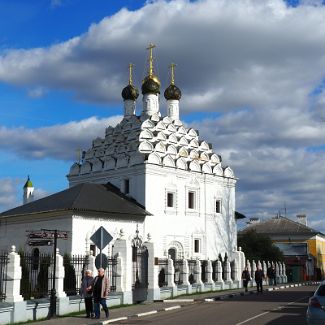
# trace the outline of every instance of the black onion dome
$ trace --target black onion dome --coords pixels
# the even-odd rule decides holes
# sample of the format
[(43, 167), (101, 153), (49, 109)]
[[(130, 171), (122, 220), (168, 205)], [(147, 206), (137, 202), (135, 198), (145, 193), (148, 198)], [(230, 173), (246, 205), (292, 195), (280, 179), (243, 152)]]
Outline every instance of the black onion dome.
[(168, 100), (180, 100), (182, 93), (181, 95), (181, 90), (175, 85), (174, 84), (170, 84), (166, 89), (164, 93), (164, 97)]
[(131, 100), (135, 101), (138, 97), (139, 96), (139, 92), (137, 88), (132, 85), (128, 84), (130, 85), (127, 86), (123, 89), (121, 94), (124, 100)]
[(142, 86), (142, 95), (150, 93), (155, 94), (160, 94), (160, 82), (156, 76), (152, 76), (152, 77), (147, 76), (143, 81)]

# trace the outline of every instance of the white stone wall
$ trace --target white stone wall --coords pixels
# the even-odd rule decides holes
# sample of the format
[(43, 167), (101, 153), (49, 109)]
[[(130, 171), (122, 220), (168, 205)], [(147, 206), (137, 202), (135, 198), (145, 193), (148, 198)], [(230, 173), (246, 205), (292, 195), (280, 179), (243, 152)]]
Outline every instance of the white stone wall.
[[(58, 240), (58, 247), (61, 252), (71, 252), (71, 238), (72, 222), (71, 215), (67, 214), (46, 214), (20, 216), (7, 218), (3, 216), (0, 221), (0, 250), (10, 250), (11, 246), (15, 244), (17, 251), (22, 250), (29, 253), (34, 247), (28, 245), (27, 230), (33, 230), (37, 231), (43, 228), (50, 229), (55, 229), (69, 231), (69, 240)], [(38, 246), (41, 253), (49, 252), (53, 252), (53, 246)], [(74, 235), (78, 236), (78, 232)]]

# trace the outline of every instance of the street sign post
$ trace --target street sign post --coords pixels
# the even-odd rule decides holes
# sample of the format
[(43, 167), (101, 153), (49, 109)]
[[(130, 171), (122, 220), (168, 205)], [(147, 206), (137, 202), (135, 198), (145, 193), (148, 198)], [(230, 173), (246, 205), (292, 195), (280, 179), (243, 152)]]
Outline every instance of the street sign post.
[(101, 253), (97, 255), (95, 259), (95, 265), (97, 269), (101, 268), (106, 269), (108, 265), (108, 260), (107, 256), (103, 253)]
[(103, 256), (107, 257), (105, 256), (107, 255), (102, 254), (102, 249), (103, 249), (111, 242), (113, 238), (110, 234), (105, 228), (101, 226), (101, 227), (97, 229), (97, 230), (90, 238), (96, 246), (100, 249), (100, 253), (96, 258), (99, 256), (99, 267), (95, 266), (98, 268), (103, 268)]

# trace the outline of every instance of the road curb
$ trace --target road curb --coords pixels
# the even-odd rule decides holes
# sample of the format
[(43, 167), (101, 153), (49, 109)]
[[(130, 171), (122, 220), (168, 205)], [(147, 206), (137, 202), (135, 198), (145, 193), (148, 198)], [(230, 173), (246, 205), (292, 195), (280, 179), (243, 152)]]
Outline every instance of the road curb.
[[(190, 299), (180, 299), (166, 300), (162, 300), (163, 303), (179, 303), (212, 302), (219, 301), (233, 298), (239, 296), (257, 294), (257, 290), (251, 290), (247, 292), (239, 292), (229, 293), (217, 296), (212, 298)], [(159, 313), (160, 312), (165, 312), (174, 310), (179, 309), (187, 305), (176, 305), (174, 306), (164, 308), (136, 314), (102, 321), (99, 322), (98, 325), (104, 325), (116, 322), (123, 320), (133, 319), (147, 316)], [(306, 283), (286, 285), (282, 285), (278, 287), (270, 287), (265, 290), (269, 292), (302, 286), (313, 285), (318, 284), (318, 282), (308, 282)]]

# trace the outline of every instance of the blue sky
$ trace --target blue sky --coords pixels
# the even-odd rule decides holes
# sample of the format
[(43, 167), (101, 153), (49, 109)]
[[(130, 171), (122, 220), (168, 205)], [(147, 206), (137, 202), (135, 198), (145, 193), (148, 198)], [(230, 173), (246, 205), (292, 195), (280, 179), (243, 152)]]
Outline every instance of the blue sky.
[[(324, 140), (325, 102), (324, 88), (325, 68), (325, 22), (325, 9), (322, 1), (238, 0), (227, 2), (216, 0), (187, 1), (183, 0), (170, 1), (44, 0), (0, 0), (0, 180), (4, 186), (0, 190), (0, 212), (21, 203), (23, 185), (27, 175), (31, 176), (38, 196), (64, 189), (67, 185), (65, 176), (76, 157), (77, 148), (87, 149), (95, 136), (103, 136), (105, 126), (119, 122), (123, 104), (119, 93), (128, 81), (127, 66), (129, 62), (135, 63), (135, 82), (139, 86), (145, 72), (146, 46), (151, 41), (156, 43), (156, 68), (164, 88), (168, 83), (168, 66), (170, 62), (177, 62), (176, 83), (182, 90), (181, 117), (187, 124), (200, 130), (200, 136), (212, 143), (216, 152), (222, 155), (224, 165), (230, 165), (239, 179), (237, 191), (237, 209), (248, 216), (272, 217), (286, 205), (289, 218), (294, 218), (296, 214), (306, 213), (312, 226), (325, 232), (323, 195), (325, 188)], [(141, 98), (138, 99), (138, 110), (141, 110)]]

